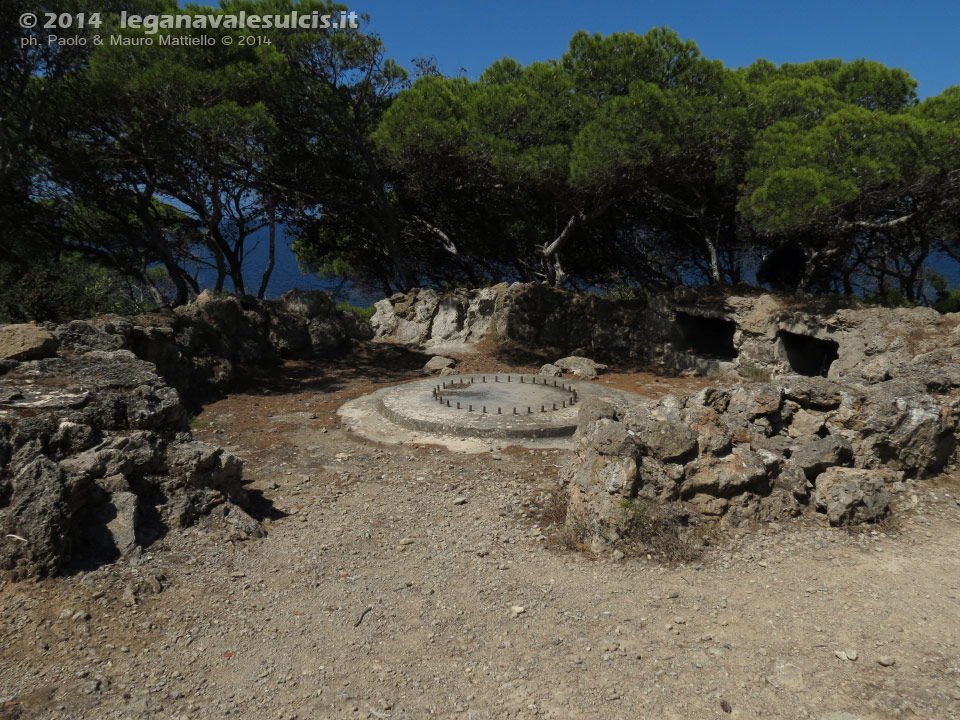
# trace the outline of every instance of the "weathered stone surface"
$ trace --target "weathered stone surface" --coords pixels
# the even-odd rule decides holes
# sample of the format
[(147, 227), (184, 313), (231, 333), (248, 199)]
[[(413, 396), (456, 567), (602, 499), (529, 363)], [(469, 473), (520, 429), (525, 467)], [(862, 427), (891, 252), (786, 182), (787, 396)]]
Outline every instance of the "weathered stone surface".
[(626, 525), (627, 518), (624, 512), (624, 502), (632, 496), (637, 479), (637, 464), (631, 457), (616, 457), (604, 456), (591, 449), (584, 448), (581, 455), (582, 462), (577, 465), (578, 470), (570, 479), (570, 497), (566, 520), (567, 526), (581, 536), (588, 536), (611, 542), (619, 538)]
[[(630, 492), (651, 501), (668, 502), (680, 499), (684, 508), (703, 519), (722, 517), (724, 523), (766, 522), (796, 516), (809, 506), (829, 513), (832, 522), (863, 522), (875, 520), (886, 509), (885, 483), (902, 489), (904, 479), (932, 474), (946, 466), (955, 448), (960, 402), (952, 397), (936, 398), (925, 393), (923, 384), (915, 380), (893, 380), (870, 386), (839, 384), (829, 380), (791, 377), (776, 382), (708, 389), (682, 402), (672, 395), (626, 408), (609, 404), (581, 409), (577, 433), (581, 449), (570, 462), (568, 474), (580, 483), (578, 518), (603, 528), (607, 542), (624, 528), (619, 506), (586, 489), (605, 487), (595, 472), (602, 457), (604, 469), (617, 458), (633, 460), (638, 467)], [(593, 471), (587, 463), (584, 448), (589, 450)], [(864, 477), (873, 477), (873, 484), (861, 482)]]
[(562, 370), (556, 365), (547, 363), (543, 365), (539, 370), (539, 374), (544, 376), (551, 377), (560, 377), (562, 374)]
[(618, 416), (618, 409), (614, 403), (606, 399), (594, 397), (588, 397), (581, 402), (577, 415), (578, 431), (582, 428), (586, 428), (595, 421), (601, 419), (606, 419), (615, 420)]
[(77, 490), (76, 485), (56, 462), (39, 455), (14, 475), (9, 484), (9, 503), (0, 513), (0, 528), (4, 536), (0, 541), (0, 569), (13, 572), (10, 579), (17, 579), (33, 574), (47, 575), (58, 568), (68, 547), (71, 527), (71, 509)]
[(445, 296), (439, 300), (435, 314), (432, 319), (431, 332), (431, 339), (437, 343), (443, 343), (458, 339), (463, 328), (465, 312), (461, 299), (453, 296)]
[(851, 444), (844, 438), (834, 435), (822, 438), (816, 437), (808, 437), (798, 441), (794, 447), (790, 458), (792, 462), (803, 471), (808, 479), (812, 480), (830, 467), (850, 464), (853, 459), (853, 450)]
[[(746, 376), (825, 372), (832, 381), (840, 378), (870, 384), (892, 379), (914, 378), (922, 382), (926, 392), (945, 392), (960, 385), (960, 337), (955, 316), (941, 316), (928, 308), (903, 309), (865, 308), (832, 311), (813, 303), (806, 309), (785, 305), (771, 295), (707, 298), (688, 288), (638, 301), (579, 295), (545, 285), (516, 283), (475, 290), (461, 290), (441, 296), (432, 290), (416, 290), (380, 302), (372, 323), (377, 337), (428, 346), (450, 340), (471, 344), (487, 337), (528, 347), (559, 348), (566, 352), (585, 347), (586, 354), (605, 353), (605, 357), (656, 360), (677, 368), (701, 371), (718, 367), (731, 374), (739, 371)], [(710, 346), (721, 341), (699, 336), (687, 337), (677, 321), (678, 316), (723, 318), (731, 323), (732, 339), (721, 343), (725, 354), (731, 344), (736, 357), (719, 361), (715, 356), (722, 348)], [(837, 391), (817, 377), (791, 380), (800, 406), (837, 407)], [(782, 333), (790, 333), (797, 342), (809, 337), (813, 354), (834, 348), (837, 359), (793, 357), (785, 348)]]
[[(164, 384), (152, 364), (137, 358), (130, 350), (90, 350), (75, 358), (51, 358), (21, 363), (0, 378), (0, 393), (7, 422), (0, 423), (0, 530), (11, 536), (0, 542), (0, 568), (10, 580), (52, 573), (71, 562), (83, 567), (111, 561), (160, 535), (164, 527), (184, 527), (215, 507), (245, 504), (248, 499), (241, 486), (242, 465), (239, 459), (216, 446), (190, 441), (186, 412), (176, 390)], [(90, 334), (71, 329), (74, 341), (93, 339)]]
[(336, 302), (330, 293), (322, 291), (312, 291), (297, 289), (293, 289), (285, 292), (281, 297), (281, 301), (286, 310), (309, 320), (319, 316), (326, 317), (334, 313)]
[(59, 346), (59, 342), (53, 334), (43, 328), (30, 324), (13, 324), (11, 325), (0, 325), (0, 359), (21, 361), (40, 359), (54, 356)]
[(634, 459), (639, 455), (639, 448), (635, 435), (622, 423), (603, 418), (591, 424), (591, 434), (583, 440), (600, 455), (630, 457)]
[(794, 462), (790, 460), (784, 460), (780, 468), (773, 481), (774, 488), (781, 489), (792, 494), (797, 500), (806, 501), (813, 486), (802, 469)]
[(763, 460), (754, 452), (744, 447), (736, 447), (731, 454), (723, 458), (701, 457), (686, 465), (685, 478), (681, 487), (681, 496), (692, 497), (700, 492), (715, 496), (729, 497), (751, 487), (761, 484), (768, 484), (768, 476)]
[(607, 366), (585, 357), (573, 356), (569, 356), (557, 360), (554, 365), (564, 372), (568, 372), (581, 379), (595, 379), (598, 375), (598, 371), (606, 370)]
[(889, 509), (890, 499), (882, 478), (872, 471), (860, 469), (835, 467), (827, 470), (817, 478), (813, 499), (817, 509), (825, 512), (831, 525), (843, 525), (877, 521), (885, 515)]
[(675, 464), (664, 464), (646, 455), (641, 461), (638, 473), (638, 495), (647, 498), (660, 501), (672, 501), (679, 498), (679, 481), (682, 477), (683, 470), (682, 466)]
[(312, 347), (315, 352), (322, 353), (334, 352), (342, 349), (348, 341), (348, 337), (343, 325), (326, 318), (318, 317), (310, 320), (307, 327)]
[(821, 413), (812, 412), (801, 409), (792, 414), (788, 432), (789, 436), (793, 438), (816, 436), (824, 427), (826, 420), (825, 416)]
[(782, 407), (783, 399), (783, 388), (777, 385), (769, 383), (754, 383), (735, 387), (730, 394), (728, 406), (726, 411), (730, 413), (741, 413), (750, 418), (765, 416), (769, 417), (777, 414)]
[(442, 356), (433, 356), (424, 366), (424, 370), (428, 372), (438, 372), (444, 369), (451, 368), (455, 365), (455, 361), (451, 358)]
[(730, 503), (728, 499), (705, 494), (697, 494), (688, 500), (688, 501), (695, 511), (706, 516), (722, 516), (726, 511)]
[(732, 447), (733, 439), (733, 431), (729, 425), (721, 420), (721, 414), (710, 407), (700, 406), (695, 406), (683, 411), (683, 423), (695, 433), (700, 454), (708, 454), (719, 456), (727, 454)]
[(691, 458), (696, 455), (698, 447), (698, 434), (695, 429), (686, 424), (669, 420), (660, 420), (651, 415), (648, 419), (635, 418), (635, 432), (639, 441), (647, 447), (651, 455), (662, 462), (680, 462)]
[(114, 517), (107, 522), (106, 528), (112, 542), (120, 554), (125, 555), (134, 549), (137, 545), (137, 528), (139, 520), (139, 499), (134, 493), (122, 491), (110, 493), (110, 504), (113, 510)]
[(796, 402), (803, 408), (821, 410), (833, 409), (839, 406), (842, 398), (842, 388), (839, 383), (823, 378), (792, 375), (777, 379), (784, 389), (784, 393), (787, 398)]

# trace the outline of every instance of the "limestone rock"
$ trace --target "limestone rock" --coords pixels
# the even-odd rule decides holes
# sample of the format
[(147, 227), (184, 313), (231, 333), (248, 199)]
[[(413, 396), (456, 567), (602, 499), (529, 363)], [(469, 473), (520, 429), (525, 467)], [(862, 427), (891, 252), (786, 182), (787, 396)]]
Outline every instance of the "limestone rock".
[(59, 340), (50, 332), (33, 324), (14, 324), (10, 325), (0, 325), (0, 359), (23, 361), (53, 357), (56, 353), (59, 346)]
[(539, 373), (540, 375), (548, 377), (560, 377), (562, 373), (561, 369), (556, 365), (547, 363), (540, 368)]
[(779, 383), (783, 385), (785, 396), (789, 399), (795, 401), (803, 408), (810, 409), (827, 410), (837, 408), (840, 404), (842, 397), (842, 388), (840, 384), (834, 381), (823, 378), (794, 375), (777, 379)]
[(120, 554), (125, 555), (134, 549), (137, 544), (137, 537), (136, 533), (139, 520), (139, 499), (134, 493), (122, 491), (112, 493), (110, 497), (110, 503), (113, 509), (114, 517), (105, 525), (111, 540)]
[(728, 497), (754, 486), (770, 486), (764, 461), (752, 450), (739, 446), (728, 456), (721, 458), (703, 456), (686, 465), (685, 478), (681, 487), (681, 496), (692, 497), (699, 493)]
[(455, 365), (455, 361), (451, 358), (442, 356), (434, 356), (425, 364), (423, 369), (427, 372), (438, 372), (446, 369), (451, 368)]
[(883, 517), (889, 509), (890, 499), (882, 478), (872, 471), (855, 468), (846, 468), (834, 467), (828, 469), (817, 478), (813, 499), (817, 509), (825, 512), (831, 525), (857, 524), (876, 521)]
[[(76, 486), (59, 465), (48, 458), (39, 456), (20, 470), (10, 481), (9, 507), (0, 518), (0, 528), (6, 537), (0, 543), (0, 569), (19, 572), (21, 577), (27, 574), (47, 575), (58, 569), (69, 546), (71, 501)], [(14, 535), (24, 539), (18, 540), (8, 535)]]
[(733, 440), (733, 432), (730, 426), (721, 419), (721, 414), (708, 407), (698, 406), (692, 406), (683, 412), (683, 423), (696, 433), (699, 450), (701, 454), (708, 454), (719, 456), (727, 454), (731, 448)]
[(823, 429), (825, 422), (825, 418), (823, 414), (800, 409), (792, 415), (790, 424), (788, 430), (788, 434), (794, 438), (815, 436)]
[(850, 464), (853, 458), (853, 450), (849, 441), (837, 435), (831, 435), (824, 438), (817, 437), (800, 439), (794, 447), (790, 460), (804, 472), (807, 478), (812, 480), (830, 467)]
[(698, 446), (698, 432), (685, 423), (666, 421), (657, 421), (652, 419), (637, 426), (638, 440), (645, 445), (653, 456), (663, 462), (679, 462), (691, 458), (696, 454)]
[(347, 341), (347, 336), (343, 326), (326, 317), (316, 317), (308, 323), (308, 331), (312, 347), (314, 351), (321, 354), (341, 349)]
[(309, 320), (318, 317), (327, 317), (335, 311), (336, 303), (332, 295), (328, 292), (315, 290), (311, 291), (299, 289), (292, 289), (287, 291), (281, 296), (281, 300), (286, 310)]
[(731, 393), (727, 413), (742, 413), (751, 418), (763, 416), (771, 416), (779, 412), (783, 401), (783, 388), (771, 383), (754, 383), (736, 387)]
[(434, 343), (443, 343), (458, 339), (463, 326), (465, 311), (460, 299), (454, 296), (445, 296), (438, 301), (436, 312), (432, 319), (430, 334), (430, 340)]
[(576, 377), (590, 380), (594, 379), (598, 376), (598, 372), (607, 369), (607, 365), (595, 362), (588, 358), (577, 356), (568, 356), (558, 360), (553, 364), (564, 372), (570, 372)]
[(389, 299), (384, 299), (373, 304), (376, 309), (374, 314), (369, 321), (375, 338), (383, 338), (391, 336), (396, 330), (398, 323), (398, 318)]
[(722, 516), (726, 511), (730, 503), (726, 498), (719, 498), (705, 494), (696, 494), (688, 501), (694, 510), (701, 515), (712, 516)]

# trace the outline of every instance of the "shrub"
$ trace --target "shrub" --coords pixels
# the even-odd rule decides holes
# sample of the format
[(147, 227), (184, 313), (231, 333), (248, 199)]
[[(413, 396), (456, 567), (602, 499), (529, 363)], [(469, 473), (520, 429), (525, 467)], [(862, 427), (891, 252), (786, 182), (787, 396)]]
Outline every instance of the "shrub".
[(342, 301), (336, 304), (337, 309), (346, 312), (351, 312), (364, 322), (369, 322), (376, 311), (376, 307), (372, 304), (366, 307), (352, 305), (349, 301)]

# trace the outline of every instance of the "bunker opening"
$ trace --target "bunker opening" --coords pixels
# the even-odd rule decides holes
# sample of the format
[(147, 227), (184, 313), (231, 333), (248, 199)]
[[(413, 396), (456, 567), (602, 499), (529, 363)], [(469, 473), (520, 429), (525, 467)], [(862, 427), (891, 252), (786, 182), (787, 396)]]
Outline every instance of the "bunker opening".
[(675, 345), (678, 350), (691, 352), (702, 357), (723, 360), (733, 360), (738, 356), (734, 344), (735, 322), (721, 318), (701, 316), (678, 312), (675, 317)]
[(817, 376), (827, 377), (830, 366), (839, 356), (838, 343), (809, 336), (781, 330), (777, 334), (784, 355), (792, 371), (798, 374), (812, 377)]

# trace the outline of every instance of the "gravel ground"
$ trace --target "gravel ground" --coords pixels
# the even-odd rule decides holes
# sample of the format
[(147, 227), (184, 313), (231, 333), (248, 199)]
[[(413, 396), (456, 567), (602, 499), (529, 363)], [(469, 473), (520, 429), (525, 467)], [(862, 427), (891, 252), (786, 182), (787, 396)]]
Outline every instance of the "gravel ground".
[[(196, 437), (221, 443), (243, 457), (268, 535), (247, 539), (215, 517), (183, 534), (170, 533), (139, 556), (85, 573), (0, 587), (0, 720), (19, 718), (468, 718), (816, 718), (826, 720), (960, 717), (960, 558), (960, 477), (955, 472), (898, 497), (895, 518), (881, 527), (855, 532), (827, 527), (816, 518), (723, 532), (695, 563), (663, 564), (653, 553), (617, 560), (569, 550), (555, 539), (557, 475), (566, 451), (509, 448), (478, 455), (459, 455), (440, 448), (376, 445), (338, 427), (335, 411), (344, 401), (379, 387), (362, 368), (346, 366), (294, 367), (270, 390), (254, 384), (206, 408), (195, 424)], [(617, 382), (662, 390), (670, 381), (619, 373)]]

